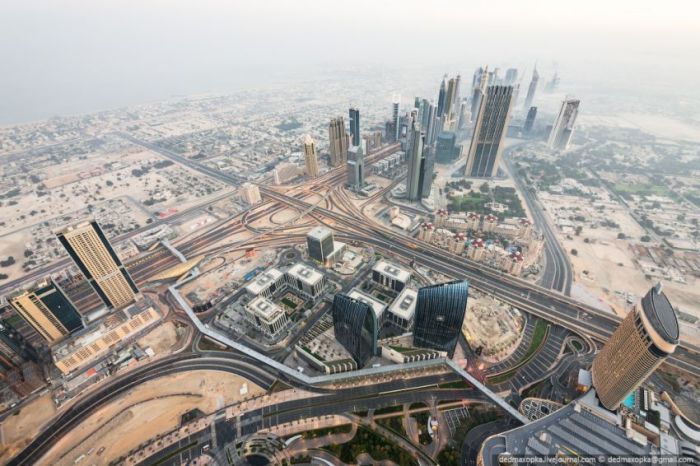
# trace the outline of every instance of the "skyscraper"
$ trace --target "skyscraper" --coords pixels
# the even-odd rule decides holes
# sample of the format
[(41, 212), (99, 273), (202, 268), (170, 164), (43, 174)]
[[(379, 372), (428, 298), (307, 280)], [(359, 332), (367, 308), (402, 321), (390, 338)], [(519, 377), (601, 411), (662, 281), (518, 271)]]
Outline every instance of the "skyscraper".
[(392, 120), (395, 131), (394, 137), (394, 141), (399, 141), (400, 131), (399, 117), (400, 107), (400, 96), (394, 96), (392, 106)]
[(464, 280), (430, 286), (419, 289), (415, 313), (415, 319), (413, 337), (415, 347), (430, 348), (447, 352), (449, 357), (453, 357), (455, 349), (462, 326), (466, 310), (468, 294), (468, 282)]
[(533, 71), (532, 78), (529, 85), (524, 104), (524, 109), (527, 110), (531, 107), (537, 90), (539, 79), (539, 74), (535, 65)]
[(314, 178), (318, 177), (319, 173), (318, 160), (314, 141), (313, 140), (310, 135), (306, 135), (303, 143), (304, 149), (305, 165), (306, 173), (310, 178)]
[(349, 145), (349, 138), (346, 131), (343, 117), (339, 117), (335, 118), (332, 118), (329, 125), (329, 136), (330, 158), (331, 165), (334, 167), (342, 166), (347, 160), (347, 153)]
[(672, 306), (659, 284), (649, 290), (639, 303), (628, 313), (600, 352), (595, 357), (592, 367), (592, 383), (603, 406), (614, 411), (625, 398), (643, 382), (675, 349), (679, 343), (680, 332), (676, 315)]
[(361, 141), (360, 126), (360, 114), (359, 109), (350, 107), (349, 112), (349, 124), (350, 140), (350, 144), (354, 146), (359, 146)]
[(480, 106), (487, 88), (488, 82), (488, 67), (482, 68), (480, 66), (474, 74), (471, 101), (471, 115), (472, 121), (476, 120)]
[(580, 101), (576, 99), (570, 99), (566, 98), (562, 103), (560, 110), (549, 135), (548, 146), (552, 149), (563, 151), (567, 149), (573, 136), (574, 126), (578, 113)]
[(10, 298), (9, 302), (19, 315), (31, 326), (50, 344), (55, 344), (73, 332), (84, 328), (82, 320), (73, 304), (58, 285), (50, 279), (38, 284), (35, 288), (20, 293)]
[(529, 133), (532, 129), (534, 125), (535, 120), (537, 113), (537, 108), (538, 107), (534, 106), (529, 108), (523, 129), (525, 133)]
[(377, 353), (377, 342), (379, 331), (377, 319), (373, 309), (366, 303), (350, 297), (344, 294), (336, 294), (333, 302), (332, 313), (335, 337), (351, 355), (360, 367), (366, 364), (369, 359)]
[(506, 71), (504, 83), (506, 85), (515, 85), (517, 81), (518, 76), (518, 72), (517, 68), (510, 68), (506, 70)]
[(440, 132), (437, 137), (436, 148), (436, 159), (437, 163), (450, 163), (456, 159), (458, 155), (456, 148), (456, 137), (455, 133), (449, 132)]
[(426, 145), (432, 145), (436, 135), (436, 123), (435, 106), (431, 102), (423, 98), (421, 108), (422, 108), (421, 123), (421, 127), (425, 134), (425, 141)]
[(424, 140), (418, 125), (414, 120), (409, 136), (407, 158), (407, 164), (406, 193), (409, 201), (419, 201), (422, 197), (423, 179), (425, 175)]
[(443, 130), (452, 130), (456, 129), (457, 121), (459, 117), (460, 109), (460, 82), (461, 78), (458, 74), (455, 78), (451, 78), (448, 82), (447, 90), (445, 100), (445, 105), (443, 113), (444, 119)]
[(110, 308), (120, 308), (133, 302), (138, 291), (137, 287), (96, 221), (91, 221), (69, 227), (57, 233), (58, 240), (59, 240), (90, 284), (105, 304)]
[(437, 117), (442, 117), (444, 110), (445, 106), (446, 92), (446, 83), (447, 75), (444, 75), (443, 79), (440, 85), (437, 106)]
[(347, 170), (347, 181), (353, 190), (360, 191), (364, 186), (364, 154), (362, 145), (351, 147), (348, 153)]
[(335, 245), (334, 244), (333, 234), (331, 230), (324, 227), (318, 226), (311, 229), (307, 234), (307, 244), (309, 256), (314, 259), (320, 262), (325, 262), (334, 250)]
[(469, 177), (492, 177), (497, 174), (504, 140), (509, 122), (513, 90), (513, 86), (488, 86), (486, 94), (482, 100), (476, 119), (474, 130), (468, 152), (465, 175)]

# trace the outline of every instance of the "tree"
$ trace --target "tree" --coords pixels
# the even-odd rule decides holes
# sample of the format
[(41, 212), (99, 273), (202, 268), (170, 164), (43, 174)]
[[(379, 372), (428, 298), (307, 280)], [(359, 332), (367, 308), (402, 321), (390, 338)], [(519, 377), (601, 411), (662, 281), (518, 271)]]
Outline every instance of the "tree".
[(571, 248), (570, 253), (572, 256), (576, 256), (578, 255), (578, 251), (576, 249), (572, 249)]
[(617, 236), (618, 239), (625, 239), (626, 237), (625, 233), (619, 232)]
[(579, 225), (579, 226), (576, 227), (575, 231), (575, 235), (578, 236), (579, 236), (582, 231), (582, 229), (583, 227)]
[(649, 242), (651, 241), (651, 237), (648, 235), (644, 235), (640, 238), (641, 242)]
[(488, 182), (484, 182), (479, 188), (480, 192), (483, 193), (488, 193), (489, 191), (489, 187)]

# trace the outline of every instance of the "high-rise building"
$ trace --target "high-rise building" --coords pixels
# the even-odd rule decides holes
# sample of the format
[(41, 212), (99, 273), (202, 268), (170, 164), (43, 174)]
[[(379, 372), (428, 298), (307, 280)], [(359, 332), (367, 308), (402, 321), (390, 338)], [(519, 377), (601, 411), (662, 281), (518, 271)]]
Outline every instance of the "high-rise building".
[(247, 205), (252, 206), (258, 204), (262, 199), (260, 193), (259, 187), (257, 185), (247, 182), (241, 186), (241, 193), (240, 195), (246, 203)]
[(62, 244), (87, 280), (105, 304), (110, 308), (120, 308), (133, 302), (138, 291), (137, 287), (96, 221), (91, 221), (67, 228), (57, 233), (58, 240)]
[(24, 361), (38, 361), (38, 356), (36, 351), (14, 327), (4, 320), (0, 321), (0, 372), (8, 371), (14, 368), (20, 367)]
[[(407, 156), (407, 163), (406, 194), (409, 201), (420, 201), (423, 196), (424, 179), (428, 167), (426, 165), (423, 136), (416, 122), (414, 122), (410, 132)], [(432, 182), (432, 172), (429, 176)]]
[(362, 145), (351, 147), (348, 153), (347, 168), (347, 181), (353, 190), (360, 191), (364, 186), (364, 154)]
[(466, 310), (468, 294), (468, 282), (464, 280), (430, 286), (419, 289), (415, 312), (413, 337), (415, 347), (429, 348), (447, 352), (449, 357), (453, 357), (455, 349), (462, 326)]
[(634, 390), (670, 355), (674, 352), (679, 343), (680, 333), (678, 321), (672, 305), (661, 289), (661, 284), (656, 284), (626, 316), (595, 358), (592, 367), (592, 383), (601, 402), (607, 409), (614, 410)]
[(563, 101), (558, 115), (549, 134), (548, 145), (551, 149), (559, 150), (563, 151), (567, 149), (570, 143), (573, 134), (575, 122), (578, 114), (578, 110), (580, 102), (578, 99), (570, 99), (568, 98)]
[(351, 355), (360, 367), (365, 365), (370, 358), (377, 354), (377, 343), (379, 331), (378, 322), (375, 313), (369, 304), (342, 294), (336, 294), (333, 302), (332, 313), (335, 337)]
[(506, 70), (506, 71), (504, 83), (506, 85), (513, 85), (517, 84), (518, 72), (517, 68), (510, 68)]
[(534, 125), (535, 120), (537, 113), (537, 108), (538, 107), (534, 106), (529, 108), (523, 129), (525, 133), (529, 133), (532, 129)]
[(479, 67), (474, 75), (473, 81), (471, 103), (471, 117), (472, 121), (476, 120), (479, 110), (489, 82), (488, 79), (489, 75), (488, 71), (488, 67), (483, 68)]
[(319, 170), (318, 161), (315, 144), (313, 140), (310, 135), (306, 135), (303, 144), (304, 148), (305, 166), (306, 174), (311, 178), (315, 178), (319, 176)]
[(443, 130), (455, 130), (457, 125), (460, 113), (460, 106), (461, 102), (460, 97), (460, 83), (461, 77), (458, 75), (454, 78), (449, 79), (445, 99), (445, 105), (443, 113), (444, 118), (443, 121)]
[(314, 259), (320, 262), (325, 262), (333, 252), (335, 248), (332, 230), (324, 227), (318, 226), (311, 229), (307, 234), (307, 244), (309, 256)]
[(447, 75), (444, 75), (443, 79), (440, 86), (439, 91), (437, 106), (437, 117), (442, 117), (444, 110), (445, 106), (446, 92), (446, 83)]
[(531, 107), (537, 90), (539, 79), (539, 74), (535, 65), (534, 70), (533, 68), (532, 78), (529, 85), (524, 104), (524, 109), (527, 110)]
[(334, 167), (342, 166), (347, 160), (347, 153), (349, 145), (349, 138), (345, 129), (345, 125), (343, 117), (338, 117), (336, 118), (332, 118), (329, 125), (329, 136), (330, 158), (331, 165)]
[(19, 315), (31, 326), (51, 345), (57, 343), (73, 332), (84, 328), (82, 320), (74, 305), (59, 286), (52, 279), (38, 284), (33, 289), (22, 292), (10, 298), (9, 302)]
[(436, 148), (436, 159), (437, 163), (449, 163), (457, 159), (458, 155), (458, 152), (456, 148), (456, 135), (452, 132), (441, 132), (437, 135)]
[(552, 93), (556, 91), (558, 87), (560, 80), (560, 79), (557, 72), (555, 72), (551, 80), (546, 84), (545, 91), (549, 93)]
[(468, 153), (465, 175), (469, 177), (494, 177), (498, 171), (501, 154), (511, 112), (513, 86), (488, 86), (486, 94), (483, 99), (479, 108)]
[(361, 138), (360, 129), (360, 114), (359, 109), (350, 107), (349, 112), (349, 123), (350, 141), (350, 145), (355, 146), (359, 146)]
[(400, 96), (394, 96), (392, 107), (392, 119), (393, 127), (395, 131), (394, 137), (394, 141), (398, 141), (400, 136), (400, 126), (399, 122), (400, 104)]
[(421, 120), (421, 127), (425, 135), (426, 145), (432, 145), (436, 135), (436, 123), (435, 106), (426, 99), (423, 99), (421, 109), (422, 109)]

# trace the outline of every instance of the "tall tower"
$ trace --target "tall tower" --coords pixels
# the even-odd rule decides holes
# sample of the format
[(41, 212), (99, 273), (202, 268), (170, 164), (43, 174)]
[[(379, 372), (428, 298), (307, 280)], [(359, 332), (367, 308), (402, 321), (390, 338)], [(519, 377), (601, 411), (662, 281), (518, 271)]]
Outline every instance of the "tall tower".
[(678, 321), (672, 306), (658, 284), (647, 292), (639, 304), (634, 307), (623, 320), (600, 352), (596, 355), (592, 367), (592, 379), (593, 385), (603, 406), (614, 411), (625, 398), (643, 382), (676, 348), (679, 343), (680, 334)]
[(580, 101), (576, 99), (570, 99), (566, 98), (562, 103), (560, 110), (549, 135), (548, 146), (552, 149), (564, 151), (567, 149), (573, 136), (574, 126), (578, 113)]
[(400, 109), (400, 96), (394, 96), (392, 106), (392, 120), (395, 131), (394, 137), (394, 141), (398, 141), (400, 133), (399, 115)]
[(504, 83), (506, 85), (515, 85), (517, 81), (518, 73), (518, 72), (517, 68), (510, 68), (506, 70), (506, 71)]
[(319, 176), (318, 160), (315, 146), (315, 142), (313, 140), (310, 135), (306, 135), (303, 144), (304, 148), (305, 166), (306, 171), (307, 175), (311, 178), (315, 178)]
[(332, 314), (335, 337), (348, 351), (361, 368), (370, 358), (377, 353), (377, 344), (379, 329), (377, 318), (372, 308), (366, 303), (340, 293), (335, 295), (332, 308)]
[(424, 148), (423, 136), (417, 123), (413, 121), (409, 137), (409, 144), (407, 154), (407, 164), (406, 193), (409, 201), (418, 201), (421, 199), (424, 171), (424, 158), (423, 154)]
[(487, 88), (489, 75), (488, 71), (488, 67), (482, 68), (480, 67), (475, 73), (473, 81), (474, 83), (472, 90), (471, 109), (471, 114), (472, 122), (476, 120), (481, 104)]
[(321, 262), (325, 262), (333, 252), (335, 248), (333, 234), (331, 230), (324, 227), (318, 226), (311, 229), (307, 234), (307, 243), (308, 253), (311, 258)]
[(58, 285), (52, 279), (38, 284), (33, 290), (23, 292), (10, 298), (9, 302), (21, 317), (32, 327), (51, 345), (57, 343), (73, 332), (84, 328), (82, 320), (73, 304)]
[(347, 172), (347, 176), (348, 184), (356, 191), (360, 191), (364, 186), (364, 152), (361, 144), (358, 146), (354, 146), (348, 151)]
[(537, 113), (537, 108), (538, 107), (534, 106), (529, 108), (523, 129), (525, 133), (529, 133), (532, 129), (534, 125), (535, 120)]
[(91, 221), (69, 227), (57, 233), (58, 240), (59, 240), (90, 284), (108, 308), (121, 308), (133, 302), (138, 291), (137, 287), (96, 221)]
[(468, 282), (464, 280), (430, 286), (419, 289), (416, 306), (413, 338), (414, 336), (414, 346), (434, 349), (447, 352), (449, 357), (453, 357), (455, 349), (462, 326), (466, 310), (468, 294)]
[(335, 118), (332, 118), (329, 125), (329, 141), (331, 166), (336, 167), (343, 165), (347, 159), (347, 153), (349, 145), (349, 138), (345, 129), (345, 125), (343, 117), (339, 117)]
[(460, 109), (460, 83), (461, 77), (458, 75), (454, 78), (449, 79), (445, 99), (445, 104), (443, 113), (444, 117), (443, 130), (450, 131), (456, 129), (457, 121), (459, 117)]
[(488, 86), (486, 94), (482, 101), (477, 114), (476, 121), (467, 157), (465, 176), (472, 177), (492, 177), (496, 175), (498, 170), (501, 154), (510, 116), (513, 88), (512, 86)]
[(437, 106), (437, 117), (442, 117), (445, 105), (446, 93), (446, 83), (447, 75), (444, 76), (440, 85)]
[(524, 104), (524, 109), (527, 110), (531, 107), (537, 90), (539, 79), (539, 74), (535, 65), (533, 72), (531, 81), (529, 85)]
[(359, 109), (350, 107), (349, 112), (349, 121), (350, 143), (353, 146), (359, 146), (361, 141), (360, 128), (360, 114)]

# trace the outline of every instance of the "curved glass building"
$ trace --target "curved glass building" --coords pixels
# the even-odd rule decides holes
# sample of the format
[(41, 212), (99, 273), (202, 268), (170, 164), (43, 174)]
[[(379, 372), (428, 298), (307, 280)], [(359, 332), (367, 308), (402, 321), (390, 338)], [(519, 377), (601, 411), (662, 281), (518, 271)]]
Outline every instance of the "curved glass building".
[(415, 313), (414, 334), (414, 347), (429, 348), (447, 352), (449, 357), (453, 357), (458, 338), (460, 333), (466, 310), (468, 294), (468, 283), (465, 279), (427, 287), (419, 288)]
[(679, 342), (680, 334), (679, 325), (673, 307), (661, 289), (660, 283), (648, 291), (639, 304), (630, 311), (595, 358), (592, 367), (592, 383), (603, 406), (611, 410), (617, 409), (621, 402), (634, 390), (663, 362), (666, 357), (674, 352)]
[(377, 319), (371, 307), (367, 304), (343, 294), (335, 294), (332, 311), (335, 337), (351, 355), (361, 368), (371, 357), (377, 353), (377, 342), (379, 329)]

